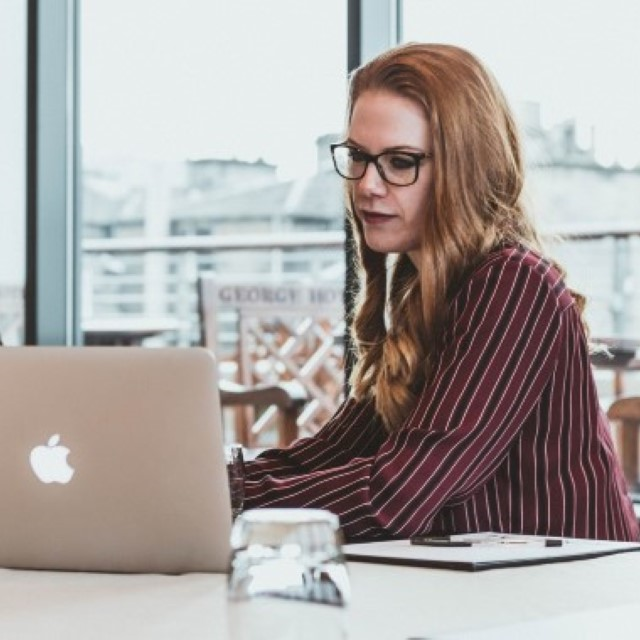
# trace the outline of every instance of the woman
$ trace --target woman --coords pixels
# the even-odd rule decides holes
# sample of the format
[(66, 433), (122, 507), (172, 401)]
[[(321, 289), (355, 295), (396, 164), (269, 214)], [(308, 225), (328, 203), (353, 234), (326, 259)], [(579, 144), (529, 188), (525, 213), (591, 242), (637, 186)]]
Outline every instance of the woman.
[[(522, 157), (515, 125), (503, 95), (489, 72), (469, 53), (454, 46), (411, 44), (394, 48), (356, 71), (351, 80), (346, 141), (331, 148), (336, 169), (346, 180), (349, 213), (364, 283), (352, 326), (358, 359), (351, 378), (351, 396), (316, 436), (299, 440), (287, 449), (268, 451), (246, 467), (245, 507), (274, 506), (327, 508), (337, 514), (348, 540), (486, 531), (626, 540), (638, 539), (638, 528), (612, 444), (609, 427), (599, 407), (582, 316), (584, 299), (565, 286), (560, 268), (541, 256), (539, 239), (522, 206)], [(388, 274), (389, 254), (398, 254)]]

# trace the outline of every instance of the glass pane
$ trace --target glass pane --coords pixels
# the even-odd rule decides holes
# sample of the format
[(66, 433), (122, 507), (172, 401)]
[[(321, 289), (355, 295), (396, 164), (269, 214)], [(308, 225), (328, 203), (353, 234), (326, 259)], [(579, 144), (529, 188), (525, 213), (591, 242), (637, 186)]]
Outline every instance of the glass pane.
[[(633, 82), (640, 53), (640, 41), (636, 34), (640, 18), (640, 5), (622, 0), (537, 0), (533, 2), (514, 2), (510, 0), (403, 0), (403, 39), (458, 44), (478, 55), (496, 75), (521, 123), (528, 163), (528, 194), (531, 210), (547, 240), (548, 249), (568, 271), (568, 282), (588, 297), (587, 316), (593, 338), (610, 338), (617, 344), (640, 342), (640, 118), (640, 95)], [(639, 376), (627, 376), (631, 384)]]
[[(83, 322), (86, 342), (102, 344), (191, 345), (200, 341), (197, 282), (201, 273), (213, 274), (221, 285), (240, 285), (274, 291), (283, 286), (343, 286), (344, 272), (342, 184), (332, 169), (328, 145), (339, 137), (344, 117), (346, 85), (346, 3), (342, 0), (286, 0), (227, 2), (208, 0), (81, 0), (81, 137), (83, 160)], [(231, 305), (219, 313), (216, 343), (226, 377), (245, 383), (238, 366), (238, 316)], [(295, 376), (295, 368), (264, 354), (260, 362), (263, 382)]]
[(0, 103), (0, 190), (2, 196), (0, 200), (0, 336), (5, 344), (24, 344), (25, 233), (26, 213), (25, 190), (26, 136), (26, 0), (4, 0), (0, 4)]

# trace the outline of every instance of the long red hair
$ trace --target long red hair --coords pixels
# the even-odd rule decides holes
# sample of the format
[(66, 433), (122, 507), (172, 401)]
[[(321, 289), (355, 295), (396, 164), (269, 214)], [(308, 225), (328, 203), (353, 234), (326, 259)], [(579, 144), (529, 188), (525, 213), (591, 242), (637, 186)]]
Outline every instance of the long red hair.
[[(350, 81), (348, 120), (360, 95), (366, 91), (387, 91), (411, 100), (422, 108), (433, 138), (434, 175), (422, 229), (422, 262), (417, 269), (407, 255), (398, 255), (388, 275), (388, 257), (368, 249), (347, 187), (348, 209), (356, 246), (357, 265), (361, 275), (361, 288), (352, 323), (352, 335), (357, 360), (351, 378), (352, 394), (357, 398), (373, 397), (377, 411), (390, 431), (400, 426), (415, 403), (416, 396), (430, 376), (440, 348), (452, 298), (466, 275), (488, 252), (502, 244), (518, 244), (541, 251), (540, 239), (525, 210), (523, 202), (523, 160), (517, 127), (503, 93), (490, 72), (473, 54), (452, 45), (410, 43), (391, 49), (355, 71)], [(575, 295), (580, 307), (585, 303), (581, 296)]]

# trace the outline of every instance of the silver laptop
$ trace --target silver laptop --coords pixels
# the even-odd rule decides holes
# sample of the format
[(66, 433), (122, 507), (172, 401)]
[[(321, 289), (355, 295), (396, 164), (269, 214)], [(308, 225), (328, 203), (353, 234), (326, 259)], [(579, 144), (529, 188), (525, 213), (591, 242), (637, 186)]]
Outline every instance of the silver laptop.
[(16, 568), (120, 572), (180, 573), (197, 571), (218, 572), (227, 570), (231, 513), (223, 447), (216, 364), (210, 352), (199, 348), (150, 349), (125, 347), (2, 347), (0, 357), (0, 566)]

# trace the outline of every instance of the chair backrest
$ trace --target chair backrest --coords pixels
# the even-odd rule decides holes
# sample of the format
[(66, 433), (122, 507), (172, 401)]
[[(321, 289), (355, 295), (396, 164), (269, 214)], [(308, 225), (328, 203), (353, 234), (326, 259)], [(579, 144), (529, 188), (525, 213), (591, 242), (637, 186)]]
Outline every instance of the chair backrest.
[(640, 489), (639, 482), (639, 456), (638, 451), (640, 432), (640, 396), (630, 396), (617, 399), (610, 405), (607, 411), (607, 416), (616, 428), (616, 445), (618, 454), (630, 492), (636, 492)]
[(222, 367), (233, 369), (233, 380), (248, 387), (294, 380), (305, 388), (310, 399), (298, 420), (299, 428), (313, 432), (334, 413), (343, 395), (343, 349), (344, 315), (343, 287), (336, 285), (293, 283), (280, 284), (264, 283), (249, 284), (224, 281), (210, 273), (199, 276), (198, 286), (202, 344), (215, 351)]
[(612, 420), (629, 421), (637, 424), (640, 428), (640, 396), (630, 396), (617, 399), (610, 406), (607, 412), (608, 417)]

